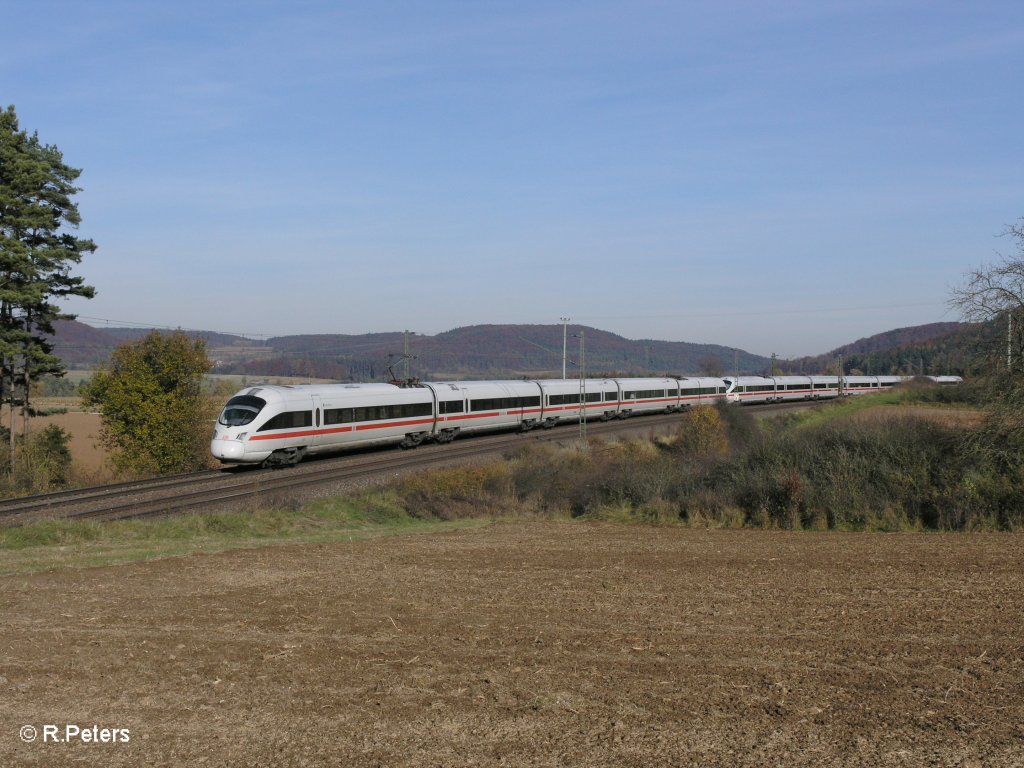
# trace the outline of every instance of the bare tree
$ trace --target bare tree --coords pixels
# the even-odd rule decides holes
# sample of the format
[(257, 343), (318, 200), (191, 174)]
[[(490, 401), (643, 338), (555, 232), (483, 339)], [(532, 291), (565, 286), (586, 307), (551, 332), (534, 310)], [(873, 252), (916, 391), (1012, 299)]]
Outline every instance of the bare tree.
[(1001, 360), (1004, 348), (1006, 363), (1004, 370), (1021, 370), (1024, 362), (1024, 217), (1004, 231), (1003, 236), (1011, 237), (1015, 242), (1017, 251), (1016, 255), (1002, 255), (999, 261), (981, 266), (967, 273), (965, 285), (952, 289), (949, 305), (958, 311), (965, 320), (976, 322), (986, 322), (999, 321), (1005, 331), (995, 337), (1003, 340), (996, 345)]
[(988, 412), (981, 430), (969, 436), (971, 443), (1013, 476), (1024, 477), (1024, 376), (1020, 376), (1024, 368), (1024, 217), (1002, 233), (1015, 241), (1017, 255), (1011, 256), (1001, 255), (1001, 261), (980, 267), (967, 274), (966, 285), (953, 289), (949, 303), (967, 320), (989, 323), (991, 362), (986, 366), (988, 375), (984, 377), (984, 395)]

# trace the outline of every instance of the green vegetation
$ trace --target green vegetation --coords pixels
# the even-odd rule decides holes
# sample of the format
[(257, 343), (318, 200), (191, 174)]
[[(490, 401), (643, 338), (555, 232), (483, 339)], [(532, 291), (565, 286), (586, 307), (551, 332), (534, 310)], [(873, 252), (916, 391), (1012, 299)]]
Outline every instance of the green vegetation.
[[(67, 485), (72, 472), (72, 458), (69, 446), (70, 435), (59, 426), (49, 425), (37, 433), (29, 436), (27, 440), (19, 436), (15, 440), (17, 461), (11, 466), (7, 453), (0, 454), (0, 496), (14, 496), (58, 490)], [(7, 438), (7, 430), (0, 427), (0, 439)]]
[(1024, 527), (1024, 470), (996, 460), (978, 444), (985, 434), (955, 410), (921, 413), (914, 408), (897, 407), (904, 396), (887, 394), (832, 403), (810, 413), (760, 422), (738, 407), (699, 408), (686, 415), (673, 436), (652, 442), (593, 443), (588, 451), (542, 446), (524, 450), (496, 467), (450, 470), (402, 481), (396, 487), (402, 504), (409, 515), (460, 517), (475, 514), (535, 514), (686, 525), (831, 530), (1018, 530)]
[(261, 508), (245, 511), (179, 516), (146, 521), (123, 521), (107, 523), (84, 521), (52, 521), (15, 528), (0, 528), (0, 573), (29, 572), (59, 568), (99, 566), (199, 553), (282, 544), (300, 544), (349, 541), (372, 536), (439, 531), (479, 524), (484, 521), (446, 522), (407, 515), (393, 492), (373, 490), (354, 498), (322, 499), (297, 509)]
[(205, 342), (178, 331), (168, 334), (153, 331), (140, 340), (123, 344), (113, 353), (109, 367), (96, 373), (83, 391), (83, 404), (100, 408), (103, 423), (101, 440), (111, 453), (113, 463), (121, 470), (141, 475), (185, 472), (202, 468), (208, 464), (209, 429), (202, 389), (203, 378), (212, 365), (206, 353)]

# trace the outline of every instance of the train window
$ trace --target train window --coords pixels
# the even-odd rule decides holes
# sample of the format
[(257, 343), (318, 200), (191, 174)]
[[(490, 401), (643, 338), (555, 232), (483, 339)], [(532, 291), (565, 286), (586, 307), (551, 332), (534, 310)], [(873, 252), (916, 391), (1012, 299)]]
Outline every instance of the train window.
[(218, 420), (221, 425), (232, 427), (245, 425), (252, 422), (267, 402), (261, 398), (247, 395), (232, 397), (225, 406)]
[(432, 403), (413, 403), (400, 406), (402, 417), (413, 417), (433, 415), (433, 407)]
[(549, 400), (549, 404), (552, 405), (579, 404), (579, 392), (575, 393), (554, 395), (550, 395)]
[(601, 392), (595, 392), (593, 393), (586, 393), (586, 402), (601, 402)]
[(652, 398), (665, 397), (665, 390), (645, 390), (643, 391), (634, 391), (624, 392), (623, 399), (633, 399)]
[(259, 427), (258, 431), (264, 431), (312, 426), (313, 420), (312, 411), (292, 411), (278, 414)]
[(438, 412), (441, 414), (462, 413), (464, 410), (464, 404), (462, 400), (454, 400), (452, 401), (439, 401), (438, 406)]
[(540, 405), (540, 396), (528, 396), (523, 397), (489, 398), (472, 400), (470, 404), (470, 410), (475, 411), (511, 409), (530, 407), (536, 407)]
[(347, 408), (341, 409), (324, 409), (324, 424), (329, 425), (352, 422), (353, 418), (353, 409)]
[(618, 398), (618, 393), (614, 391), (604, 392), (604, 401), (616, 401)]
[(402, 404), (362, 407), (351, 409), (342, 409), (341, 420), (345, 422), (352, 421), (360, 422), (375, 421), (433, 415), (433, 403), (412, 403), (410, 404)]

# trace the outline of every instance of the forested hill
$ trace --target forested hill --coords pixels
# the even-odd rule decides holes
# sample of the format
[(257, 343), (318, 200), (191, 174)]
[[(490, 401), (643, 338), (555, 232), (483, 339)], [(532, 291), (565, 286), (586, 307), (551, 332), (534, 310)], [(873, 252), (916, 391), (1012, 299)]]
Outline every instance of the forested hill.
[(787, 372), (812, 371), (834, 371), (841, 355), (845, 372), (871, 374), (969, 374), (977, 370), (986, 351), (992, 347), (995, 329), (984, 325), (953, 322), (943, 322), (897, 329), (861, 339), (821, 355), (802, 358), (779, 364)]

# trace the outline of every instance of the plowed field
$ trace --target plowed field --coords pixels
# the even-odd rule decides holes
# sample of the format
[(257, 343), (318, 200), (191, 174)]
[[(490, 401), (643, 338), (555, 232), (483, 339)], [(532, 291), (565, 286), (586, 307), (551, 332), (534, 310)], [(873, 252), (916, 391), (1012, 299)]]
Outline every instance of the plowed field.
[[(0, 579), (0, 765), (483, 766), (1024, 766), (1024, 538), (1012, 535), (897, 535), (706, 531), (575, 523), (510, 523), (429, 535), (407, 535), (330, 545), (283, 547)], [(128, 730), (128, 742), (44, 742), (45, 725), (65, 739), (68, 727)], [(20, 738), (26, 724), (37, 730), (34, 742)]]

